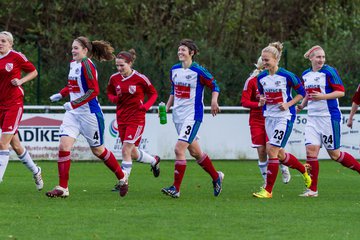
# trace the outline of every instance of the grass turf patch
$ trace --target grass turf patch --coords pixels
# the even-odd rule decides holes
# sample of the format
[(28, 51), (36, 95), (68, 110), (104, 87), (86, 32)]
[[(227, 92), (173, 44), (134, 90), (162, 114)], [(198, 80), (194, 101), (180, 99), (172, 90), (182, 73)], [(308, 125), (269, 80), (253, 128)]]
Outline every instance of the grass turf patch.
[(290, 184), (283, 184), (279, 174), (273, 193), (273, 199), (255, 199), (251, 194), (258, 190), (262, 183), (256, 161), (214, 161), (215, 167), (225, 173), (223, 191), (219, 197), (214, 197), (210, 176), (199, 167), (195, 161), (188, 161), (179, 199), (174, 199), (162, 194), (160, 188), (170, 186), (173, 181), (174, 161), (162, 161), (160, 178), (153, 178), (149, 165), (134, 163), (130, 179), (129, 194), (121, 199), (118, 193), (110, 191), (116, 181), (114, 175), (100, 162), (73, 162), (71, 166), (69, 189), (71, 197), (64, 199), (48, 199), (44, 193), (57, 185), (57, 162), (38, 162), (42, 168), (45, 185), (43, 191), (37, 192), (30, 173), (20, 162), (10, 162), (3, 181), (0, 185), (0, 239), (182, 239), (335, 239), (360, 239), (360, 231), (355, 227), (359, 224), (360, 202), (359, 174), (331, 161), (320, 161), (319, 198), (302, 198), (298, 196), (304, 189), (302, 176), (295, 170), (291, 170), (292, 178)]

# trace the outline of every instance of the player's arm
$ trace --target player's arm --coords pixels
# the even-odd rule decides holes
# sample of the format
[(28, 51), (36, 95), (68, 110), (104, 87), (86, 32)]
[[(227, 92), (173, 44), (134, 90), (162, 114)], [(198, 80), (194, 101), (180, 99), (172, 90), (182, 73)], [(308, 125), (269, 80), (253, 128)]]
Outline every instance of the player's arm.
[(306, 92), (303, 85), (301, 83), (300, 79), (296, 76), (294, 74), (290, 74), (288, 77), (288, 85), (294, 89), (296, 91), (297, 95), (292, 99), (288, 102), (281, 103), (280, 105), (280, 109), (283, 111), (288, 109), (292, 106), (299, 102), (301, 100), (306, 96)]
[(341, 79), (338, 73), (335, 68), (330, 67), (325, 70), (326, 78), (327, 83), (329, 84), (333, 91), (332, 92), (323, 94), (324, 93), (314, 93), (311, 95), (314, 100), (327, 100), (340, 98), (344, 96), (345, 96), (345, 90)]
[(24, 54), (19, 53), (19, 54), (16, 60), (19, 64), (20, 65), (20, 69), (26, 73), (21, 79), (16, 78), (11, 80), (12, 85), (16, 86), (20, 86), (25, 83), (35, 78), (38, 74), (38, 73), (34, 65), (29, 61), (27, 59)]
[(212, 92), (211, 105), (211, 110), (212, 116), (216, 116), (220, 111), (220, 109), (218, 103), (218, 99), (219, 93), (218, 91), (214, 91)]
[(110, 78), (107, 88), (107, 96), (110, 102), (115, 103), (113, 104), (117, 104), (117, 103), (119, 99), (119, 98), (116, 92), (114, 85), (112, 83), (112, 78)]
[(145, 111), (149, 110), (152, 105), (154, 104), (158, 96), (158, 94), (156, 90), (152, 84), (148, 85), (147, 84), (146, 93), (148, 98), (147, 102), (142, 105), (142, 107)]
[(250, 108), (259, 108), (260, 106), (260, 102), (256, 101), (251, 101), (251, 96), (253, 92), (256, 92), (257, 86), (253, 83), (257, 83), (250, 80), (252, 79), (248, 79), (245, 83), (242, 94), (241, 100), (241, 104), (243, 107)]
[(15, 86), (20, 86), (25, 83), (35, 78), (38, 74), (37, 70), (36, 69), (28, 73), (23, 77), (21, 79), (17, 79), (17, 78), (11, 80), (11, 83)]

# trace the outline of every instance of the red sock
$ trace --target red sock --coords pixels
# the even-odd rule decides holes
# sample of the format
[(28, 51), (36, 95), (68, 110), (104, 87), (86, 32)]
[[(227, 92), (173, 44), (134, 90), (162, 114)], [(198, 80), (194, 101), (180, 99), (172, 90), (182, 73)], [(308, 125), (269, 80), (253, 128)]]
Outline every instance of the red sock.
[(175, 186), (178, 192), (179, 190), (180, 192), (180, 186), (182, 182), (182, 181), (186, 168), (187, 161), (185, 160), (176, 160), (175, 163), (174, 180), (173, 186)]
[(68, 187), (69, 175), (70, 167), (71, 163), (70, 156), (70, 151), (59, 151), (58, 156), (58, 166), (59, 182), (59, 186), (66, 188)]
[(308, 163), (311, 167), (310, 176), (312, 180), (312, 183), (310, 187), (310, 190), (315, 191), (317, 191), (318, 178), (319, 170), (319, 163), (317, 157), (315, 157), (307, 156), (307, 160), (306, 163)]
[(295, 169), (302, 173), (302, 174), (305, 173), (306, 170), (303, 164), (293, 155), (289, 153), (285, 153), (285, 160), (281, 162), (282, 164), (287, 166), (293, 169)]
[(268, 161), (267, 174), (266, 185), (265, 189), (270, 193), (271, 193), (276, 180), (279, 168), (279, 162), (278, 158), (270, 158)]
[(197, 161), (198, 164), (208, 173), (209, 173), (213, 180), (214, 181), (216, 181), (218, 179), (219, 175), (215, 169), (213, 165), (211, 160), (210, 159), (207, 154), (204, 153), (202, 157), (198, 160)]
[(99, 157), (104, 163), (116, 176), (119, 180), (123, 178), (124, 178), (124, 174), (118, 162), (112, 152), (108, 150), (105, 147), (104, 151)]
[(346, 152), (340, 152), (340, 156), (336, 161), (343, 165), (344, 166), (360, 173), (360, 163), (351, 155)]

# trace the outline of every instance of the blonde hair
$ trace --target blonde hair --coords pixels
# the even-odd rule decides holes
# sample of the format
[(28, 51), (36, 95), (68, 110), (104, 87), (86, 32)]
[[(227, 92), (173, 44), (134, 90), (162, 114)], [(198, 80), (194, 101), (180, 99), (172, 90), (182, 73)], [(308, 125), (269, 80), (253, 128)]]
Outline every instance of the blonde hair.
[(261, 51), (263, 52), (267, 52), (272, 53), (275, 58), (278, 62), (280, 61), (283, 48), (283, 44), (280, 42), (274, 42), (272, 43), (271, 43)]
[(0, 34), (1, 34), (5, 35), (10, 44), (11, 44), (12, 46), (14, 41), (13, 36), (10, 32), (6, 31), (4, 31), (0, 32)]
[(96, 60), (101, 61), (107, 61), (115, 59), (114, 58), (114, 54), (113, 56), (114, 49), (109, 42), (103, 40), (99, 40), (91, 41), (87, 38), (82, 36), (79, 37), (74, 40), (78, 42), (79, 42), (83, 47), (88, 49), (88, 57), (94, 57)]
[(253, 65), (257, 66), (256, 67), (256, 69), (252, 72), (250, 76), (252, 77), (256, 77), (264, 68), (261, 56), (258, 59), (257, 63)]
[(315, 51), (319, 50), (323, 50), (324, 51), (322, 47), (318, 45), (316, 45), (312, 47), (304, 54), (304, 58), (309, 59), (314, 55)]

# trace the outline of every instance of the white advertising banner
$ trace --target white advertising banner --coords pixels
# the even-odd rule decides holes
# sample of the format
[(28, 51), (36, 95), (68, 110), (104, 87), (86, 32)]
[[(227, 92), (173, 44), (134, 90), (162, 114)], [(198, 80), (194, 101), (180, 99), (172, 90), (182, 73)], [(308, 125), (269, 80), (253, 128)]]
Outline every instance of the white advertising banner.
[[(251, 148), (251, 141), (248, 123), (248, 113), (222, 113), (213, 118), (210, 114), (205, 114), (204, 120), (199, 131), (200, 141), (203, 151), (207, 153), (212, 159), (229, 159), (233, 160), (244, 159), (257, 159), (257, 153), (255, 149)], [(19, 133), (23, 146), (27, 148), (34, 159), (53, 160), (57, 160), (59, 139), (58, 135), (63, 116), (63, 114), (57, 114), (41, 113), (34, 114), (24, 113), (19, 129)], [(177, 136), (176, 131), (172, 122), (171, 114), (167, 115), (168, 119), (168, 123), (164, 125), (160, 125), (157, 113), (149, 113), (146, 117), (146, 125), (140, 147), (149, 153), (158, 155), (163, 159), (174, 159), (174, 147), (177, 140)], [(349, 114), (344, 114), (342, 120), (342, 149), (350, 153), (359, 160), (360, 156), (360, 114), (356, 114), (352, 130), (345, 125)], [(293, 131), (286, 147), (286, 150), (292, 153), (300, 159), (306, 159), (304, 140), (304, 128), (307, 120), (306, 115), (299, 114), (295, 122)], [(121, 143), (118, 138), (117, 130), (117, 126), (114, 113), (105, 113), (105, 146), (114, 153), (117, 159), (121, 159)], [(96, 160), (83, 136), (79, 136), (71, 154), (72, 160)], [(321, 149), (319, 159), (329, 159), (325, 149)], [(13, 150), (10, 159), (15, 160), (17, 157)]]

